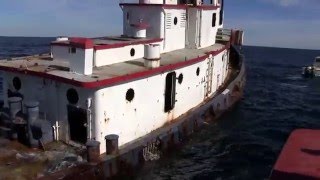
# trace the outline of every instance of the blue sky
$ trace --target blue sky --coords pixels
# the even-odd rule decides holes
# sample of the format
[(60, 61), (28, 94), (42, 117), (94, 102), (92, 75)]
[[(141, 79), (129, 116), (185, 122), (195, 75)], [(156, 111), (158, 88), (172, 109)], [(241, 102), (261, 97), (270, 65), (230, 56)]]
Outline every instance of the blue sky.
[[(0, 36), (56, 36), (60, 35), (75, 36), (99, 36), (111, 34), (121, 34), (121, 10), (118, 5), (119, 0), (1, 0), (0, 5)], [(247, 45), (271, 46), (280, 47), (302, 48), (311, 49), (320, 49), (320, 0), (225, 0), (226, 4), (225, 11), (225, 27), (243, 28), (246, 32), (246, 37), (245, 41)]]

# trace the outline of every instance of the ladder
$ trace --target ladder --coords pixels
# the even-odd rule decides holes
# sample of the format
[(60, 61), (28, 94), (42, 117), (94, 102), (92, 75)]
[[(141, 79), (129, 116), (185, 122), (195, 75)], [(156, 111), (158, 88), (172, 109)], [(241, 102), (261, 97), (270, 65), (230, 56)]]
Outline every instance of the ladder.
[(214, 57), (210, 57), (208, 58), (207, 67), (208, 67), (206, 71), (206, 88), (205, 97), (207, 97), (211, 94), (212, 90), (212, 86), (213, 72), (214, 61)]

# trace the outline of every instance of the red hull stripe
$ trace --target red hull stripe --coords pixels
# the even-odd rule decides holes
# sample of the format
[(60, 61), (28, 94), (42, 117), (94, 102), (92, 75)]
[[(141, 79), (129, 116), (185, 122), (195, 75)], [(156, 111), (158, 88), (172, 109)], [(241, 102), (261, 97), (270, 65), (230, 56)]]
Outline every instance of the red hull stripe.
[(26, 74), (39, 77), (42, 78), (49, 79), (68, 84), (79, 87), (88, 88), (95, 88), (111, 86), (135, 80), (144, 78), (170, 71), (185, 67), (205, 60), (207, 57), (208, 59), (209, 54), (216, 55), (220, 53), (225, 50), (230, 48), (230, 44), (227, 45), (221, 49), (214, 51), (208, 52), (207, 55), (174, 64), (159, 67), (159, 68), (152, 69), (144, 71), (126, 75), (116, 77), (108, 79), (100, 80), (98, 80), (94, 82), (82, 82), (53, 75), (42, 72), (39, 72), (21, 69), (0, 66), (0, 70), (6, 71), (23, 74)]

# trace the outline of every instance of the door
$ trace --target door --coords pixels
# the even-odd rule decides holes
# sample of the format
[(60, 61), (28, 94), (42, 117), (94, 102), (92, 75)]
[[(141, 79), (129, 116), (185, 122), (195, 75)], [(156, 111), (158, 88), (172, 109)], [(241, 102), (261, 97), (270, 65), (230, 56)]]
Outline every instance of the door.
[(176, 99), (175, 100), (176, 92), (176, 73), (174, 72), (170, 72), (172, 73), (168, 73), (166, 77), (165, 94), (165, 106), (164, 108), (165, 112), (169, 112), (170, 111), (174, 108)]
[(68, 114), (69, 129), (70, 135), (70, 139), (73, 141), (84, 144), (87, 142), (87, 110), (83, 109), (70, 105), (67, 106)]

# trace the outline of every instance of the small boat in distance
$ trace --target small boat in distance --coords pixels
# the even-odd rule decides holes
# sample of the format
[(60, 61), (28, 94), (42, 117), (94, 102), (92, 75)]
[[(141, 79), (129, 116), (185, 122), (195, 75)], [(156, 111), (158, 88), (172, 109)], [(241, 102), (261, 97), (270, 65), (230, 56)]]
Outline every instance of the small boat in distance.
[(302, 68), (302, 76), (306, 78), (311, 78), (320, 76), (320, 56), (316, 57), (312, 66), (306, 66)]

